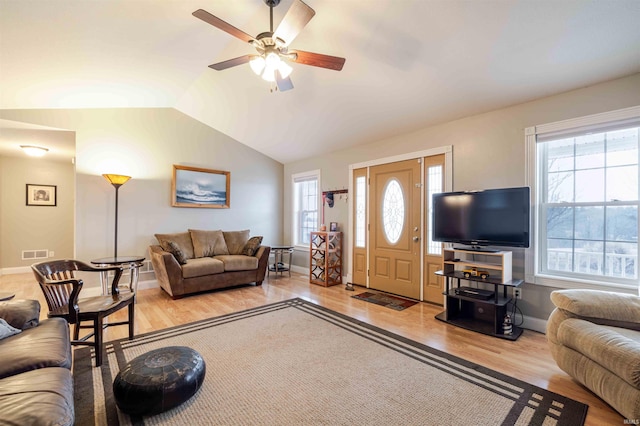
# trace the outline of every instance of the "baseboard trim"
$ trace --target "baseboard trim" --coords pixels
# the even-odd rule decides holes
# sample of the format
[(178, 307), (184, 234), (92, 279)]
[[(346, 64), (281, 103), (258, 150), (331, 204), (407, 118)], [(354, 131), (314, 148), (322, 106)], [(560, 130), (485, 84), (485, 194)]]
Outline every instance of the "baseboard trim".
[(291, 271), (302, 274), (307, 274), (309, 273), (309, 269), (308, 267), (304, 267), (293, 265), (290, 266)]
[(523, 316), (523, 323), (521, 327), (530, 330), (536, 331), (541, 333), (546, 334), (546, 330), (547, 320), (528, 316)]
[(30, 273), (31, 271), (31, 267), (29, 266), (25, 266), (21, 267), (13, 267), (0, 269), (0, 275), (10, 275), (15, 274)]

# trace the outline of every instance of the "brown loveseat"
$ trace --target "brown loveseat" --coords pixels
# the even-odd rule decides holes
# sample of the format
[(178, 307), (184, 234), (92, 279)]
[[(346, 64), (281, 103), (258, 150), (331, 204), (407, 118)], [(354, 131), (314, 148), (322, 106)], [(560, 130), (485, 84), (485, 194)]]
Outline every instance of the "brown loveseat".
[(12, 300), (0, 303), (0, 334), (7, 337), (0, 339), (0, 424), (15, 425), (74, 425), (73, 379), (70, 369), (72, 361), (69, 327), (66, 321), (60, 318), (52, 318), (39, 321), (40, 305), (37, 300)]
[(249, 230), (238, 231), (204, 230), (188, 230), (188, 232), (169, 234), (155, 234), (159, 244), (150, 246), (150, 257), (159, 284), (172, 298), (176, 299), (188, 294), (252, 283), (260, 286), (264, 280), (271, 247), (261, 245), (262, 237), (250, 237)]

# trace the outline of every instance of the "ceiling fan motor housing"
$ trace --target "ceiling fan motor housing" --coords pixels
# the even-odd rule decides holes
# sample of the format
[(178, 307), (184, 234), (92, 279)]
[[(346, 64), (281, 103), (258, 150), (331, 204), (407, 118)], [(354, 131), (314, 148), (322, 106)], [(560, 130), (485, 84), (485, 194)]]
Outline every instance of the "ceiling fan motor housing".
[(264, 0), (265, 4), (270, 7), (275, 7), (279, 5), (280, 1), (281, 0)]

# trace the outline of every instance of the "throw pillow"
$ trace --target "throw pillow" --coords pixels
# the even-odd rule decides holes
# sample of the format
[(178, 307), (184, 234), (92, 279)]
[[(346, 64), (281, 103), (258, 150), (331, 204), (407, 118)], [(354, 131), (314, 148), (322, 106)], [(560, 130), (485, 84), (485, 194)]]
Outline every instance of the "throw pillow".
[(248, 230), (241, 231), (237, 231), (223, 232), (226, 243), (230, 255), (237, 255), (242, 254), (245, 245), (249, 239), (250, 231)]
[(179, 264), (183, 265), (187, 263), (186, 255), (185, 254), (182, 250), (178, 244), (173, 241), (168, 241), (167, 244), (169, 249), (168, 251), (173, 254), (174, 258), (175, 257)]
[(206, 257), (210, 257), (218, 255), (225, 255), (229, 254), (227, 246), (221, 230), (197, 230), (189, 229), (193, 243), (194, 249), (194, 254), (196, 258)]
[(163, 250), (170, 252), (168, 241), (172, 241), (178, 245), (185, 255), (187, 259), (194, 259), (194, 250), (192, 242), (190, 232), (182, 232), (184, 233), (164, 234), (155, 234), (155, 236)]
[(254, 236), (249, 239), (245, 245), (242, 251), (242, 254), (249, 256), (254, 256), (256, 252), (260, 246), (263, 239), (263, 237), (261, 236)]
[(25, 299), (14, 299), (0, 303), (0, 318), (2, 318), (12, 327), (24, 330), (35, 327), (39, 324), (40, 308), (40, 304), (37, 300)]
[(0, 318), (0, 340), (1, 340), (7, 337), (17, 334), (21, 332), (21, 330), (13, 327), (7, 323), (4, 319)]

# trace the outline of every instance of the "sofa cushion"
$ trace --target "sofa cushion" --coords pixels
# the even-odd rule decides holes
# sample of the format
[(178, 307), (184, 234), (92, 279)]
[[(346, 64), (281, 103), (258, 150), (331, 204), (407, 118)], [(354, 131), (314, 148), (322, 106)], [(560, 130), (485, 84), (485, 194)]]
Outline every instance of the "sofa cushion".
[(28, 371), (20, 374), (0, 379), (0, 423), (8, 425), (54, 425), (58, 426), (73, 425), (75, 417), (73, 394), (73, 379), (69, 369), (56, 367)]
[(191, 234), (194, 250), (194, 255), (196, 258), (207, 257), (212, 257), (216, 255), (222, 255), (229, 254), (222, 230), (196, 230), (190, 229), (189, 232)]
[(572, 289), (570, 290), (557, 290), (551, 293), (551, 300), (558, 308), (575, 316), (600, 324), (633, 329), (640, 331), (640, 297), (629, 294), (624, 294), (604, 291), (583, 289), (577, 290)]
[(249, 239), (250, 231), (248, 230), (241, 231), (227, 231), (223, 232), (224, 237), (228, 250), (228, 254), (235, 255), (241, 255), (246, 243)]
[(191, 235), (189, 232), (182, 232), (184, 233), (164, 234), (155, 234), (155, 236), (163, 250), (171, 252), (170, 247), (169, 249), (168, 241), (173, 241), (182, 251), (185, 255), (187, 259), (194, 259), (194, 250), (192, 242)]
[(222, 261), (208, 257), (203, 258), (189, 259), (186, 264), (182, 266), (182, 270), (183, 278), (190, 278), (215, 274), (223, 273), (225, 269)]
[(241, 255), (242, 254), (248, 256), (254, 256), (262, 242), (263, 238), (262, 236), (254, 236), (249, 239), (243, 248)]
[(224, 255), (220, 256), (216, 256), (215, 259), (223, 262), (225, 271), (238, 271), (253, 270), (257, 269), (258, 265), (258, 258), (253, 256), (239, 255)]
[(560, 324), (557, 336), (560, 343), (584, 355), (613, 373), (634, 387), (640, 388), (640, 337), (640, 332), (597, 324), (577, 318), (569, 318)]
[(0, 303), (0, 317), (6, 320), (10, 326), (23, 330), (37, 326), (39, 322), (40, 308), (40, 304), (37, 300), (21, 299), (15, 299)]
[(56, 367), (71, 368), (71, 346), (68, 338), (61, 337), (69, 335), (69, 328), (67, 322), (59, 317), (42, 320), (37, 327), (25, 330), (21, 333), (4, 339), (0, 345), (0, 378), (2, 378), (31, 370), (48, 367)]
[(173, 241), (169, 240), (167, 243), (169, 250), (169, 251), (175, 258), (178, 262), (179, 264), (183, 265), (187, 262), (187, 258), (185, 253), (183, 251), (178, 244)]

